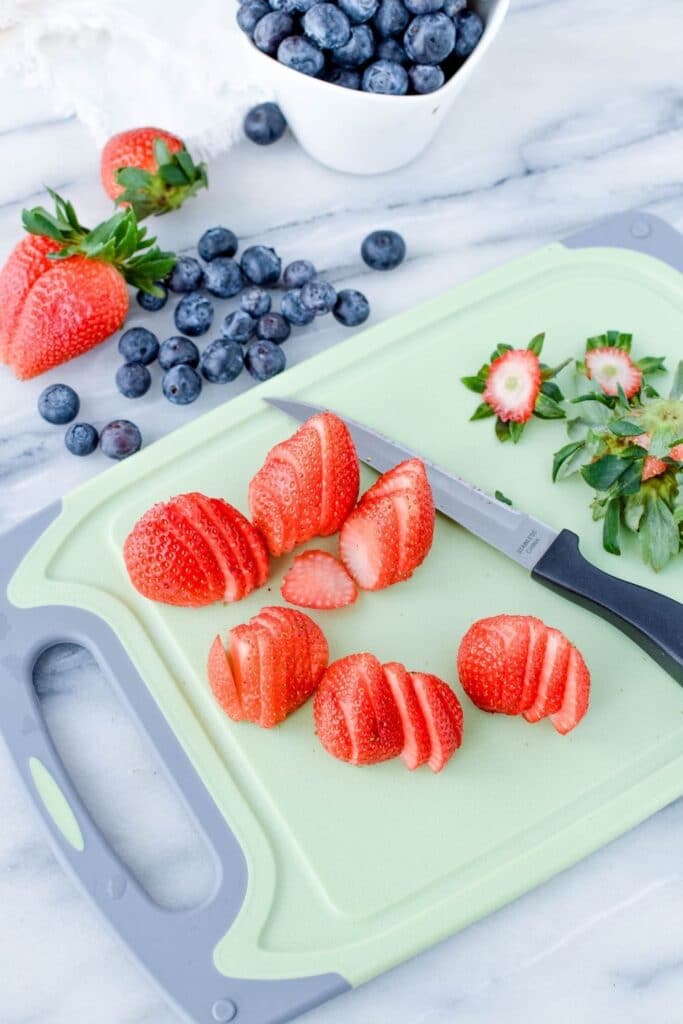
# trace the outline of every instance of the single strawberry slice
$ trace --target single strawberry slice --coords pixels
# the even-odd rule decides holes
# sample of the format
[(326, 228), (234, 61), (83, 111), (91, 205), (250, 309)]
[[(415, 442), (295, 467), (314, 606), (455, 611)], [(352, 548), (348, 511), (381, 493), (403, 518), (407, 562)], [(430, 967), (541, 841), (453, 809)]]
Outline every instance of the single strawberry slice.
[(259, 723), (262, 728), (272, 728), (286, 718), (289, 710), (287, 704), (287, 678), (291, 676), (292, 668), (290, 653), (292, 640), (289, 634), (266, 618), (259, 615), (252, 620), (250, 625), (257, 637), (259, 652), (259, 666), (261, 699)]
[(416, 696), (422, 711), (429, 736), (431, 749), (428, 764), (433, 771), (438, 773), (443, 769), (462, 742), (463, 728), (463, 712), (460, 704), (450, 687), (437, 677), (429, 674), (415, 672), (411, 673)]
[(565, 734), (575, 728), (587, 712), (589, 705), (591, 679), (589, 671), (582, 656), (577, 649), (572, 646), (570, 650), (563, 700), (561, 707), (558, 711), (550, 716), (551, 723), (561, 734)]
[(246, 584), (246, 593), (264, 584), (269, 575), (269, 554), (263, 536), (239, 510), (222, 499), (210, 498), (200, 494), (201, 504), (213, 518), (218, 528), (226, 538), (232, 549), (234, 556), (244, 575)]
[(535, 352), (524, 350), (509, 350), (494, 360), (490, 367), (482, 400), (490, 406), (502, 421), (524, 423), (531, 418), (541, 387), (542, 380), (539, 360)]
[(404, 746), (404, 736), (401, 717), (390, 686), (385, 676), (383, 668), (376, 658), (372, 663), (368, 662), (363, 667), (364, 681), (374, 710), (377, 727), (378, 746), (382, 756), (379, 760), (388, 760), (400, 755)]
[(377, 498), (396, 494), (397, 492), (410, 491), (423, 482), (427, 483), (426, 472), (424, 464), (420, 459), (414, 458), (401, 462), (378, 478), (363, 498), (372, 492), (372, 496)]
[(528, 722), (536, 722), (559, 711), (562, 705), (571, 645), (563, 633), (552, 627), (547, 627), (547, 642), (539, 679), (537, 696), (532, 706), (522, 713)]
[(500, 615), (476, 621), (470, 628), (460, 644), (457, 663), (459, 677), (465, 691), (476, 706), (486, 711), (515, 715), (519, 713), (531, 687), (531, 682), (527, 678), (527, 666), (530, 642), (530, 628), (527, 616)]
[(379, 590), (396, 582), (400, 557), (398, 523), (393, 497), (385, 497), (375, 501), (361, 502), (351, 514), (343, 525), (340, 536), (340, 555), (345, 567), (361, 588), (368, 590)]
[(288, 615), (299, 617), (308, 635), (308, 646), (311, 668), (311, 673), (314, 687), (318, 685), (329, 662), (329, 647), (325, 635), (318, 625), (308, 616), (293, 609), (283, 609)]
[(528, 616), (527, 621), (529, 629), (529, 642), (526, 667), (519, 707), (520, 712), (528, 710), (534, 703), (538, 692), (539, 682), (544, 660), (547, 643), (548, 630), (544, 623), (536, 617)]
[(627, 352), (617, 347), (604, 347), (590, 350), (586, 353), (585, 359), (587, 376), (598, 383), (604, 393), (609, 396), (617, 396), (620, 385), (628, 399), (634, 397), (640, 389), (642, 384), (642, 372), (633, 362)]
[(259, 631), (255, 629), (252, 621), (247, 624), (241, 624), (232, 628), (229, 633), (230, 655), (236, 687), (241, 700), (244, 716), (250, 722), (259, 723), (261, 719), (261, 677)]
[(400, 663), (388, 663), (383, 665), (384, 676), (390, 688), (401, 719), (403, 732), (403, 747), (400, 754), (407, 768), (412, 771), (428, 761), (431, 754), (431, 743), (427, 726), (420, 704), (416, 696), (412, 677)]
[(201, 494), (194, 492), (180, 495), (173, 499), (174, 506), (199, 533), (215, 557), (223, 574), (225, 585), (223, 600), (229, 602), (240, 600), (248, 590), (254, 589), (251, 575), (252, 563), (250, 558), (245, 575), (244, 564), (240, 564), (230, 543), (223, 530), (219, 526), (211, 513), (211, 509), (203, 503)]
[(290, 438), (275, 447), (270, 454), (291, 464), (297, 476), (300, 490), (300, 504), (297, 537), (297, 545), (320, 533), (322, 489), (322, 453), (317, 431), (305, 425)]
[(296, 556), (282, 583), (281, 592), (285, 600), (299, 606), (318, 609), (330, 609), (341, 608), (354, 602), (359, 594), (356, 585), (342, 564), (329, 553), (321, 550), (310, 550)]
[(303, 427), (315, 430), (319, 435), (322, 467), (321, 510), (319, 532), (321, 536), (328, 536), (337, 532), (355, 505), (358, 495), (360, 479), (358, 458), (353, 440), (344, 422), (333, 413), (326, 412), (315, 415), (305, 423)]
[(281, 507), (278, 497), (274, 494), (263, 468), (250, 482), (248, 493), (248, 501), (254, 525), (264, 537), (270, 554), (277, 557), (286, 551), (285, 542), (285, 525)]
[(283, 660), (287, 662), (285, 686), (286, 700), (286, 715), (290, 714), (304, 703), (311, 695), (316, 688), (327, 666), (329, 658), (329, 649), (324, 635), (318, 626), (309, 616), (293, 609), (276, 606), (271, 606), (263, 609), (253, 621), (268, 622), (273, 633), (273, 627), (279, 636), (279, 647)]
[(220, 636), (216, 637), (210, 649), (207, 667), (208, 679), (216, 699), (225, 712), (235, 721), (241, 721), (245, 717), (240, 698), (236, 685), (229, 659)]
[[(323, 683), (316, 692), (314, 700), (314, 712), (315, 730), (324, 749), (334, 757), (348, 763), (354, 763), (354, 749), (347, 717), (342, 707), (342, 686), (327, 685)], [(372, 714), (370, 708), (367, 714)]]
[(298, 544), (299, 530), (299, 523), (302, 505), (299, 483), (296, 471), (292, 465), (279, 459), (270, 457), (263, 471), (267, 483), (279, 506), (283, 531), (282, 546), (284, 553), (291, 550)]
[(197, 607), (221, 600), (225, 591), (225, 579), (216, 558), (202, 537), (173, 507), (172, 502), (156, 504), (139, 519), (124, 542), (123, 556), (131, 583), (146, 598), (168, 604)]

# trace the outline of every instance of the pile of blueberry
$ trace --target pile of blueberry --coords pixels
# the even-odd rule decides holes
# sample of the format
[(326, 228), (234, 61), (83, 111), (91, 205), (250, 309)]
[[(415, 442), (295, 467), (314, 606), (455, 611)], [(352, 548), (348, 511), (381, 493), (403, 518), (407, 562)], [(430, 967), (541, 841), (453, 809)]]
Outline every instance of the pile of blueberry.
[(257, 48), (292, 69), (346, 88), (391, 95), (424, 94), (438, 90), (478, 45), (485, 26), (478, 13), (468, 7), (468, 0), (305, 0), (243, 0), (236, 15), (239, 26), (253, 41)]
[[(366, 322), (371, 310), (365, 295), (354, 289), (337, 290), (318, 276), (315, 266), (307, 259), (294, 260), (282, 270), (281, 260), (274, 249), (260, 245), (248, 247), (237, 261), (238, 239), (231, 230), (218, 226), (203, 232), (196, 250), (203, 263), (193, 256), (181, 256), (166, 281), (160, 282), (161, 296), (139, 291), (136, 300), (145, 311), (157, 312), (166, 305), (170, 292), (181, 295), (173, 313), (178, 334), (161, 341), (148, 327), (136, 326), (125, 330), (119, 338), (118, 349), (124, 361), (115, 374), (117, 390), (127, 399), (138, 399), (148, 392), (152, 383), (151, 364), (157, 361), (162, 373), (162, 394), (174, 405), (189, 405), (199, 397), (204, 381), (221, 385), (235, 380), (245, 367), (256, 381), (268, 380), (285, 369), (286, 359), (282, 346), (294, 327), (309, 325), (316, 317), (331, 313), (343, 326), (354, 327)], [(140, 449), (142, 441), (138, 428), (128, 420), (116, 420), (104, 427), (100, 436), (91, 424), (74, 422), (65, 435), (65, 445), (74, 455), (89, 455), (99, 446), (105, 455), (120, 460)], [(402, 237), (392, 230), (373, 231), (362, 243), (361, 254), (367, 266), (377, 270), (392, 270), (404, 260), (406, 248)], [(49, 386), (39, 397), (39, 413), (50, 423), (66, 425), (76, 418), (80, 405), (77, 393), (65, 383)], [(216, 313), (210, 296), (222, 299), (239, 298), (239, 306), (222, 318), (219, 336), (200, 351), (194, 340), (210, 331)], [(280, 288), (280, 312), (273, 310), (273, 291)]]

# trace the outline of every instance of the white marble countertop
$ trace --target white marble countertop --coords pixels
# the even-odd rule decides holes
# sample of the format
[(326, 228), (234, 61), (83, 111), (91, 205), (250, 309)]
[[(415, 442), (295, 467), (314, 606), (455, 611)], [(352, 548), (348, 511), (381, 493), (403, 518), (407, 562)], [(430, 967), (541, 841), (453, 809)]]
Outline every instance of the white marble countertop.
[[(273, 243), (286, 259), (307, 255), (337, 283), (359, 285), (371, 299), (374, 322), (611, 212), (635, 206), (650, 209), (683, 230), (683, 9), (679, 0), (516, 0), (492, 53), (452, 112), (436, 144), (415, 164), (388, 177), (346, 178), (314, 165), (289, 137), (266, 151), (246, 143), (211, 165), (212, 190), (155, 226), (164, 245), (190, 247), (205, 227), (217, 222), (231, 226), (243, 240)], [(513, 904), (382, 978), (307, 1015), (309, 1024), (408, 1022), (412, 1024), (527, 1024), (680, 1023), (683, 1003), (683, 801), (679, 801), (618, 841)], [(177, 1018), (58, 867), (0, 744), (0, 1020), (5, 1024), (172, 1024)], [(35, 677), (46, 715), (68, 766), (115, 848), (161, 902), (191, 904), (207, 885), (208, 866), (190, 826), (89, 655), (71, 646), (46, 653)], [(40, 421), (34, 408), (38, 392), (49, 382), (65, 377), (82, 393), (82, 416), (101, 423), (116, 415), (131, 415), (149, 442), (227, 397), (217, 386), (185, 410), (151, 397), (130, 408), (112, 384), (118, 356), (111, 344), (37, 381), (19, 385), (0, 367), (0, 527), (2, 531), (106, 466), (99, 456), (78, 461), (63, 450), (61, 432)], [(43, 183), (69, 194), (87, 222), (109, 213), (96, 177), (98, 152), (76, 120), (56, 115), (46, 93), (0, 79), (0, 259), (18, 238), (20, 207), (44, 201)], [(408, 243), (409, 259), (395, 274), (374, 275), (361, 265), (357, 250), (364, 233), (380, 225), (400, 229)], [(290, 363), (343, 338), (345, 329), (328, 323), (306, 330), (286, 344)]]

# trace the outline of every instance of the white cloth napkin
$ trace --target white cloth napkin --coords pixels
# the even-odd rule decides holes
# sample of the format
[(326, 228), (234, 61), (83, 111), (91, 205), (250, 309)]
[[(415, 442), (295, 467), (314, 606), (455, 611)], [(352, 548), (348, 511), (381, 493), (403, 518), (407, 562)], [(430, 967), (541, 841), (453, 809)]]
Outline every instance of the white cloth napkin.
[(241, 121), (247, 108), (266, 96), (255, 77), (235, 20), (235, 0), (22, 0), (0, 0), (0, 65), (22, 72), (51, 88), (60, 111), (76, 114), (91, 131), (99, 144), (116, 131), (148, 123), (180, 134), (195, 156), (209, 156), (228, 148), (241, 134)]

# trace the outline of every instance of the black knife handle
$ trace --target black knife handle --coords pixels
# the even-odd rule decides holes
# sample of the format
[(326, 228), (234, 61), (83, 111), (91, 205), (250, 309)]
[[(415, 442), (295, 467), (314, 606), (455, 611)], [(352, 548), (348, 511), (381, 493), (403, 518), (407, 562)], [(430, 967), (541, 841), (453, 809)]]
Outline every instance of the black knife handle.
[(578, 535), (564, 529), (532, 570), (532, 577), (544, 585), (559, 592), (610, 622), (632, 639), (679, 683), (683, 686), (683, 604), (648, 589), (612, 576), (595, 567), (581, 555)]

